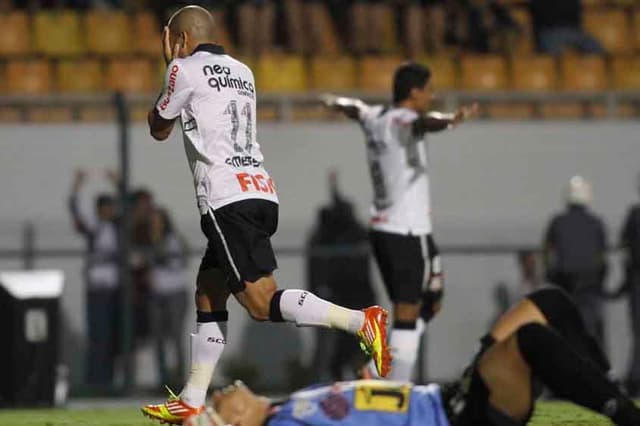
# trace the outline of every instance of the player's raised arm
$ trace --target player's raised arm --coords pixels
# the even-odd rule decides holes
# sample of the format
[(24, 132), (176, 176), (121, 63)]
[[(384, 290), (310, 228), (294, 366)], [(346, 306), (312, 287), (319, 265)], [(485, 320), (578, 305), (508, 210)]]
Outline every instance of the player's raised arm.
[(421, 136), (428, 132), (436, 132), (451, 128), (477, 115), (478, 109), (478, 103), (473, 103), (475, 104), (460, 107), (453, 113), (430, 112), (414, 121), (413, 126), (413, 133), (417, 136)]
[(165, 27), (163, 35), (163, 52), (168, 65), (166, 70), (163, 90), (155, 105), (148, 113), (148, 122), (150, 133), (155, 140), (162, 141), (167, 139), (171, 133), (176, 119), (179, 117), (182, 109), (187, 102), (193, 90), (187, 79), (186, 72), (181, 66), (177, 59), (186, 55), (185, 51), (185, 35), (181, 32), (175, 31), (179, 28), (170, 29), (170, 27)]
[(368, 106), (366, 103), (361, 100), (353, 98), (335, 96), (335, 95), (328, 94), (322, 96), (321, 100), (326, 107), (342, 113), (351, 119), (356, 120), (360, 120), (361, 114)]

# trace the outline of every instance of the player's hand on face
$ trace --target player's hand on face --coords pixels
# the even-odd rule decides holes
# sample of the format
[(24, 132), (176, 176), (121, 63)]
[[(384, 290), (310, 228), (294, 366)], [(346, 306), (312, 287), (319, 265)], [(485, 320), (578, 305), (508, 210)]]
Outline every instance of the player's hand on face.
[(168, 64), (174, 59), (179, 57), (180, 49), (180, 43), (176, 42), (172, 47), (171, 42), (170, 31), (168, 26), (165, 26), (163, 33), (163, 53), (165, 58), (165, 62)]
[(454, 124), (458, 124), (467, 120), (470, 118), (477, 116), (479, 109), (478, 103), (473, 103), (473, 104), (460, 107), (455, 114), (454, 120)]

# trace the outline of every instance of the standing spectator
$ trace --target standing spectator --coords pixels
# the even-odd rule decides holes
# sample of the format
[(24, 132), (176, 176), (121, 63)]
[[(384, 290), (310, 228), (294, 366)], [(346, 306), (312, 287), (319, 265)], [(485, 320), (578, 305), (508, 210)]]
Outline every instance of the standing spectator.
[(488, 1), (480, 0), (469, 0), (467, 7), (467, 24), (468, 30), (467, 47), (471, 50), (478, 53), (501, 52), (508, 52), (515, 43), (515, 40), (519, 32), (519, 26), (513, 18), (506, 7), (499, 0), (492, 0)]
[(85, 265), (86, 295), (86, 302), (88, 326), (87, 374), (86, 378), (87, 384), (105, 389), (112, 385), (115, 359), (117, 351), (120, 293), (120, 284), (118, 274), (118, 231), (116, 223), (116, 207), (112, 195), (101, 194), (96, 197), (94, 215), (83, 212), (79, 198), (81, 189), (87, 178), (87, 173), (79, 169), (75, 175), (69, 200), (69, 207), (76, 231), (85, 238), (87, 246)]
[[(336, 172), (331, 172), (329, 178), (332, 200), (331, 204), (321, 209), (316, 226), (309, 242), (310, 254), (307, 265), (307, 280), (311, 291), (333, 302), (352, 309), (362, 309), (375, 303), (375, 296), (372, 289), (370, 273), (370, 255), (366, 230), (358, 221), (354, 214), (352, 204), (343, 198), (338, 189)], [(312, 365), (321, 377), (326, 365), (323, 361), (327, 359), (331, 380), (342, 380), (344, 367), (349, 367), (354, 371), (366, 361), (356, 342), (347, 333), (324, 329), (317, 329), (316, 350)]]
[(284, 0), (284, 11), (289, 47), (296, 53), (316, 54), (322, 52), (323, 28), (321, 18), (321, 14), (326, 6), (322, 0)]
[(412, 58), (416, 58), (424, 54), (427, 50), (433, 53), (441, 51), (444, 45), (445, 33), (446, 11), (445, 6), (446, 0), (396, 0), (402, 7), (400, 8), (401, 18), (401, 27), (403, 30), (402, 38), (406, 46), (408, 56)]
[(581, 0), (531, 0), (529, 4), (537, 44), (539, 52), (555, 55), (561, 54), (567, 49), (574, 49), (582, 53), (604, 54), (606, 50), (595, 39), (582, 28), (582, 5)]
[(274, 0), (242, 0), (234, 2), (233, 1), (237, 17), (238, 39), (240, 47), (244, 54), (253, 55), (259, 55), (268, 51), (273, 45), (274, 41), (276, 8)]
[(143, 340), (150, 335), (149, 312), (148, 298), (150, 287), (150, 271), (153, 249), (153, 245), (151, 237), (151, 219), (155, 210), (153, 196), (149, 190), (143, 188), (135, 191), (132, 196), (132, 205), (131, 265), (135, 322), (135, 333), (137, 340)]
[(575, 176), (570, 181), (567, 200), (568, 204), (567, 211), (554, 217), (547, 230), (544, 243), (547, 266), (548, 280), (566, 290), (575, 300), (584, 317), (588, 331), (598, 338), (601, 345), (604, 340), (603, 320), (602, 313), (604, 279), (607, 271), (606, 257), (606, 233), (602, 220), (588, 210), (592, 197), (591, 185), (583, 177)]
[(344, 3), (351, 3), (351, 22), (347, 29), (351, 32), (351, 47), (355, 54), (373, 54), (380, 53), (384, 38), (384, 23), (386, 2), (382, 0), (352, 0)]
[[(156, 347), (156, 356), (160, 380), (162, 384), (175, 384), (181, 382), (185, 363), (185, 353), (183, 341), (183, 328), (187, 304), (186, 247), (174, 227), (173, 222), (165, 208), (153, 211), (151, 223), (151, 235), (153, 246), (153, 257), (151, 269), (149, 308), (151, 333)], [(175, 354), (176, 364), (172, 373), (167, 364), (167, 344)]]
[[(627, 387), (630, 393), (636, 395), (640, 389), (640, 204), (635, 203), (629, 210), (622, 231), (620, 243), (625, 252), (625, 264), (624, 264), (625, 276), (624, 283), (618, 294), (626, 294), (629, 302), (630, 321), (633, 335), (632, 350), (629, 369), (627, 376)], [(638, 181), (640, 190), (640, 175)]]

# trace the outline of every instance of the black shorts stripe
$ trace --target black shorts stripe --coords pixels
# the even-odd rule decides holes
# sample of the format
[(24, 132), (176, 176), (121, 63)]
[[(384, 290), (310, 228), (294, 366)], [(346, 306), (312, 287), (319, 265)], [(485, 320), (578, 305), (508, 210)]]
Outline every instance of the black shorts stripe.
[(239, 282), (241, 280), (241, 276), (239, 271), (234, 261), (228, 246), (227, 242), (221, 229), (216, 220), (215, 214), (214, 214), (213, 210), (209, 209), (209, 214), (211, 218), (221, 241), (230, 266), (233, 271), (236, 278)]

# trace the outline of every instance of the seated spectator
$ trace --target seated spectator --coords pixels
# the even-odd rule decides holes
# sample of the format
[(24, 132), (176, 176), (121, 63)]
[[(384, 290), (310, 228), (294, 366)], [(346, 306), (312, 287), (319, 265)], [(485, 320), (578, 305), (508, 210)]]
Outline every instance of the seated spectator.
[(603, 54), (605, 50), (598, 41), (582, 29), (582, 5), (580, 0), (531, 0), (530, 7), (538, 50), (543, 53), (558, 55), (569, 49), (573, 49), (582, 53)]

